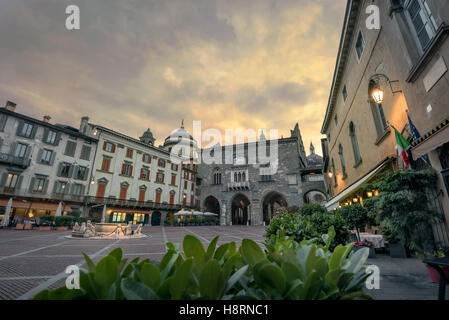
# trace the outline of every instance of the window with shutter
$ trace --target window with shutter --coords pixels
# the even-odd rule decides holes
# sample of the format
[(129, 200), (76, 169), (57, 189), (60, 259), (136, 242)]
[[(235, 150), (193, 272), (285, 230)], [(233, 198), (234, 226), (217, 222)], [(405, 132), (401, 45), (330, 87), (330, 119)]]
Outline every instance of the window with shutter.
[(83, 145), (81, 151), (80, 159), (89, 161), (90, 159), (91, 147), (89, 146)]
[(173, 185), (177, 184), (176, 183), (176, 175), (172, 174), (171, 183)]
[(421, 53), (425, 50), (432, 40), (436, 33), (437, 27), (435, 20), (429, 7), (426, 0), (408, 0), (405, 6), (408, 20), (411, 28), (414, 34), (419, 49)]
[(66, 147), (64, 155), (72, 157), (74, 157), (76, 149), (76, 142), (71, 141), (67, 141)]
[(106, 157), (103, 157), (103, 160), (101, 168), (102, 171), (109, 172), (110, 164), (110, 158)]
[(97, 193), (97, 197), (100, 198), (104, 198), (106, 185), (105, 183), (100, 183), (98, 184)]

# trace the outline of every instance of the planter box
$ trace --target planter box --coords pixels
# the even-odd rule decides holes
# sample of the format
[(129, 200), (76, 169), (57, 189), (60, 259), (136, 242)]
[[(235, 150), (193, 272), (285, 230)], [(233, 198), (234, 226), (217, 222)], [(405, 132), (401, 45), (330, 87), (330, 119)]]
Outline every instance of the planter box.
[(16, 225), (15, 229), (18, 230), (23, 230), (24, 228), (24, 224), (16, 224)]
[(404, 259), (408, 258), (407, 252), (405, 246), (399, 243), (390, 243), (389, 246), (390, 252), (390, 256), (393, 258), (400, 258)]
[[(440, 276), (437, 270), (427, 264), (425, 264), (426, 267), (430, 278), (433, 283), (439, 283), (440, 277)], [(445, 267), (442, 268), (440, 267), (443, 271), (445, 275), (446, 279), (449, 279), (449, 268)]]
[[(369, 254), (368, 258), (376, 258), (375, 248), (374, 247), (370, 247), (369, 250)], [(353, 250), (354, 252), (363, 248), (367, 248), (362, 246), (360, 247), (354, 247)]]
[(39, 230), (42, 231), (51, 231), (51, 226), (39, 226)]
[(56, 227), (57, 231), (67, 231), (68, 230), (68, 226), (60, 226)]
[(32, 229), (32, 225), (30, 224), (25, 224), (24, 226), (24, 230), (31, 230)]

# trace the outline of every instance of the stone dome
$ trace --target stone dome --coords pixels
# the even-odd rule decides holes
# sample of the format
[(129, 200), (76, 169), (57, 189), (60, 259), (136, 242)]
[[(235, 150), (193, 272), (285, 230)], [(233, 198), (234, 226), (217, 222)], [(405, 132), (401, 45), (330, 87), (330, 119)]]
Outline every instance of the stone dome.
[(197, 155), (197, 143), (195, 139), (190, 135), (188, 131), (185, 130), (183, 123), (182, 123), (181, 127), (174, 130), (171, 133), (164, 141), (164, 148), (171, 152), (175, 145), (178, 149), (176, 152), (180, 156), (184, 156), (190, 158), (195, 158)]

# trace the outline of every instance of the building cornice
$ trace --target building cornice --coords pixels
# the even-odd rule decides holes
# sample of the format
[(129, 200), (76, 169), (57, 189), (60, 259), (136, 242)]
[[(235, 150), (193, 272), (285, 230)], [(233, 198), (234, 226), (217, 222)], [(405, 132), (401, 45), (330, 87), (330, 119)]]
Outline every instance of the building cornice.
[(351, 49), (350, 47), (352, 40), (361, 4), (361, 0), (348, 0), (345, 15), (336, 64), (330, 93), (324, 121), (320, 133), (325, 134), (335, 105), (342, 78)]
[(91, 142), (98, 142), (98, 139), (81, 133), (78, 131), (73, 131), (77, 129), (72, 130), (65, 128), (63, 124), (57, 125), (58, 124), (53, 124), (27, 116), (26, 115), (2, 108), (0, 108), (0, 113), (1, 113), (21, 119), (41, 126), (49, 128), (53, 130), (62, 132), (72, 136), (81, 138)]

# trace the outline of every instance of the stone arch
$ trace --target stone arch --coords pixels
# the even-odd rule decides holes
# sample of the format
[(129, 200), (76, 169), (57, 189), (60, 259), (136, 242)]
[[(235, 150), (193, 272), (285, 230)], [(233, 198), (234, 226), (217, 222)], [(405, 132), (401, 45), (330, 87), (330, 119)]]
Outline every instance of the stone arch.
[(206, 197), (203, 202), (203, 207), (205, 212), (210, 212), (218, 214), (220, 216), (221, 211), (221, 207), (220, 202), (215, 196), (211, 195), (210, 195)]
[(249, 215), (249, 207), (251, 203), (248, 196), (243, 193), (238, 193), (232, 197), (231, 202), (231, 217), (232, 225), (247, 225), (248, 222), (250, 218)]
[(276, 210), (280, 207), (288, 208), (288, 204), (285, 196), (281, 193), (277, 191), (270, 190), (270, 191), (265, 192), (264, 196), (262, 198), (262, 214), (264, 222), (268, 225), (273, 217), (275, 213)]
[(303, 198), (304, 196), (304, 203), (316, 203), (322, 205), (327, 201), (327, 197), (325, 193), (321, 190), (315, 189), (311, 189), (304, 193)]

